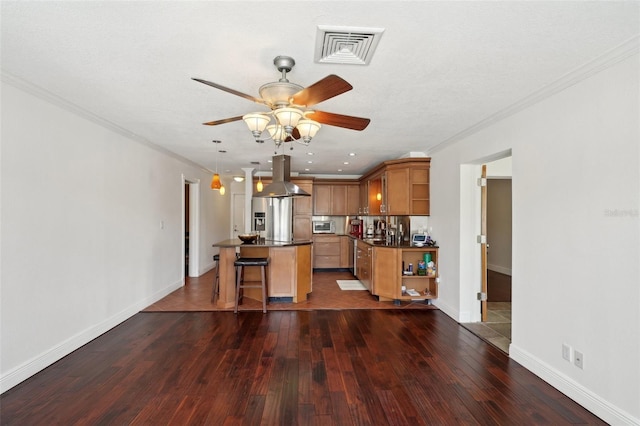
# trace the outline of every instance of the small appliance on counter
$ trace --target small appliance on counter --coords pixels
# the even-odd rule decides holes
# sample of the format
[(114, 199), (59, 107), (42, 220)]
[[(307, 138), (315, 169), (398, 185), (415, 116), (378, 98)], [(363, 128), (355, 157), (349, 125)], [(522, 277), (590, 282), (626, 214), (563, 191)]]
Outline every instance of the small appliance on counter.
[(413, 234), (411, 242), (411, 246), (422, 247), (426, 246), (429, 247), (435, 246), (436, 242), (436, 241), (432, 240), (430, 236), (427, 234), (423, 233), (419, 233), (417, 234)]
[(312, 232), (316, 234), (323, 233), (336, 233), (335, 226), (335, 221), (331, 220), (315, 220), (311, 222), (313, 227)]
[(427, 235), (423, 233), (419, 234), (413, 234), (412, 238), (411, 243), (412, 246), (421, 247), (425, 246), (427, 239)]
[(362, 238), (363, 234), (363, 224), (361, 219), (351, 219), (349, 223), (350, 225), (350, 229), (349, 234), (357, 238)]

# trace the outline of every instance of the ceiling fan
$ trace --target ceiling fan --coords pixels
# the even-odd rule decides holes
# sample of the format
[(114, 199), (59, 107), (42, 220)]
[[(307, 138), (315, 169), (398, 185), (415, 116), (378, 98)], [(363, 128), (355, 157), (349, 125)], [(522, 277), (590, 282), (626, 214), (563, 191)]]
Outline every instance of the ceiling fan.
[(262, 85), (259, 90), (260, 98), (255, 97), (212, 82), (197, 78), (191, 78), (196, 81), (269, 107), (272, 111), (264, 113), (259, 112), (203, 123), (212, 126), (243, 120), (248, 126), (257, 142), (263, 142), (262, 134), (266, 129), (278, 147), (283, 142), (298, 141), (304, 144), (308, 144), (320, 128), (321, 124), (361, 131), (368, 126), (370, 119), (308, 109), (319, 103), (346, 92), (353, 88), (348, 82), (336, 75), (330, 75), (305, 88), (297, 84), (288, 81), (287, 74), (295, 64), (294, 58), (286, 56), (277, 56), (273, 62), (277, 69), (282, 73), (282, 77), (277, 81)]

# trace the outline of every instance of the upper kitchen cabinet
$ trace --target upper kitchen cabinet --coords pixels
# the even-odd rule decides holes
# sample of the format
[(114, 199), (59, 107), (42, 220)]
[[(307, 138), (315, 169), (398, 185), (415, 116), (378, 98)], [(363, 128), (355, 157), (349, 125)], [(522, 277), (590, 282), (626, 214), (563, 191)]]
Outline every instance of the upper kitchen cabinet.
[(318, 216), (331, 215), (339, 216), (346, 215), (357, 215), (359, 204), (359, 186), (355, 183), (351, 183), (331, 181), (315, 181), (313, 187), (313, 214)]
[[(312, 215), (313, 211), (312, 197), (303, 196), (305, 197), (295, 197), (293, 207), (293, 215)], [(313, 194), (313, 180), (293, 180), (294, 183), (298, 185), (301, 189), (310, 194)]]
[(360, 186), (357, 184), (350, 184), (346, 186), (346, 191), (347, 200), (346, 202), (347, 208), (346, 215), (359, 215), (360, 199)]
[(385, 172), (384, 199), (383, 213), (390, 215), (411, 215), (410, 196), (410, 187), (409, 182), (410, 172), (409, 168), (402, 166), (395, 165), (387, 168)]
[(368, 191), (367, 210), (367, 214), (372, 215), (377, 215), (384, 214), (384, 173), (373, 176), (368, 179)]
[(313, 215), (331, 215), (332, 197), (332, 189), (330, 185), (316, 183), (313, 188)]
[[(312, 197), (305, 197), (295, 197), (293, 203), (293, 238), (299, 240), (312, 240)], [(313, 180), (295, 180), (294, 182), (303, 190), (309, 194), (313, 194)]]
[(379, 215), (430, 215), (429, 182), (430, 158), (408, 158), (404, 159), (386, 161), (373, 169), (362, 178), (361, 185), (365, 182), (368, 187), (367, 208), (366, 212), (361, 208), (362, 214)]

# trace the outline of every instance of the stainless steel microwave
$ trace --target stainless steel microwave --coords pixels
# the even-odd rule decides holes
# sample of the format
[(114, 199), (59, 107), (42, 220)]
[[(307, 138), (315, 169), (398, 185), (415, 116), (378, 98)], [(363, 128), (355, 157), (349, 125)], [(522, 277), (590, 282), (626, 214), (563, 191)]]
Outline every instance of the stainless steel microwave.
[(335, 233), (335, 221), (331, 220), (327, 220), (329, 221), (314, 221), (312, 222), (313, 228), (313, 233)]

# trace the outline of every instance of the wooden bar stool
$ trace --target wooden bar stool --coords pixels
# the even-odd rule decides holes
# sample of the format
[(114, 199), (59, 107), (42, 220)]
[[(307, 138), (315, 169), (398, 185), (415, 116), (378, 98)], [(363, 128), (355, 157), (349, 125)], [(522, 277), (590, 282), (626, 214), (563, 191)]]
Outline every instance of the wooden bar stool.
[[(244, 288), (261, 288), (262, 290), (263, 313), (267, 313), (266, 306), (267, 300), (266, 277), (266, 267), (269, 263), (269, 258), (245, 258), (241, 257), (235, 260), (234, 265), (236, 268), (236, 292), (234, 313), (238, 313), (238, 307), (240, 294), (240, 290)], [(245, 285), (243, 279), (243, 266), (261, 266), (261, 285)]]
[(219, 262), (220, 258), (219, 254), (213, 255), (213, 259), (216, 263), (216, 274), (215, 276), (212, 290), (211, 301), (214, 302), (217, 295), (218, 297), (219, 293), (219, 278), (220, 264)]

